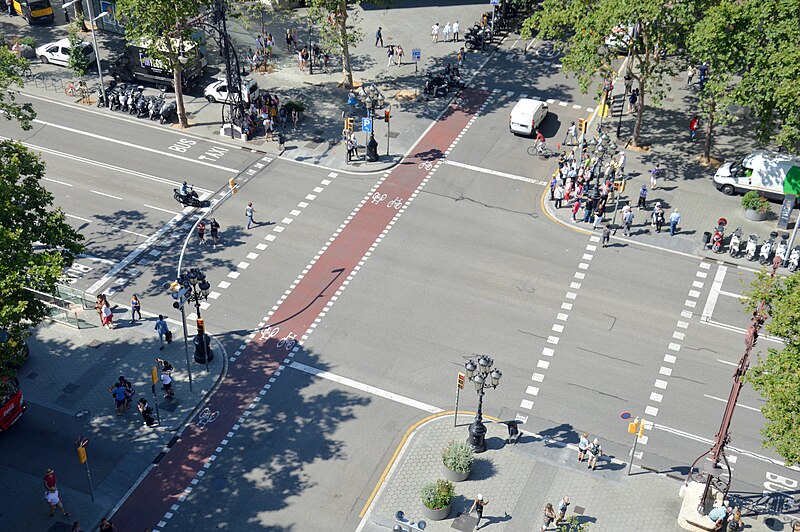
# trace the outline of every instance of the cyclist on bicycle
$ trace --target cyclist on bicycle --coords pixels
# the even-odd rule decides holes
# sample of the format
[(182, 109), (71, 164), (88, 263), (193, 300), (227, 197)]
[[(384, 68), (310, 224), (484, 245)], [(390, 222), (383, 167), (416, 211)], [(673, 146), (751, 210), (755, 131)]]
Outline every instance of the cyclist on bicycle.
[(535, 137), (535, 146), (537, 151), (540, 155), (543, 153), (545, 146), (545, 138), (541, 131), (537, 129)]

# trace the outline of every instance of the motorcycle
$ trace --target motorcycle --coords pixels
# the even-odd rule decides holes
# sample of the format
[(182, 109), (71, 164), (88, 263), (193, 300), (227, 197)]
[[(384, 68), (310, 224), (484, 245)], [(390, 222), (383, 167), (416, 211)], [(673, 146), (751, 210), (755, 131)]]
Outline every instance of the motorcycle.
[(101, 91), (98, 96), (97, 107), (108, 107), (107, 99), (111, 101), (115, 93), (116, 80), (111, 80), (108, 85), (105, 91)]
[(769, 263), (772, 257), (775, 240), (778, 236), (778, 232), (772, 231), (769, 238), (762, 245), (761, 250), (759, 256), (759, 264), (765, 265)]
[(454, 71), (446, 75), (445, 78), (449, 87), (460, 89), (466, 87), (466, 82), (463, 81), (461, 77), (457, 72), (457, 68)]
[(126, 90), (120, 93), (119, 100), (121, 104), (119, 110), (124, 113), (129, 112), (130, 108), (130, 103), (132, 103), (133, 88), (129, 86)]
[(748, 261), (752, 261), (756, 260), (757, 255), (758, 243), (758, 236), (754, 234), (750, 234), (746, 246), (745, 257)]
[(782, 266), (785, 261), (789, 251), (788, 242), (789, 234), (783, 234), (774, 254), (780, 258), (781, 264)]
[(128, 111), (130, 115), (138, 114), (138, 105), (140, 100), (145, 96), (143, 96), (144, 86), (139, 86), (134, 90), (132, 91), (127, 101), (128, 105)]
[(433, 96), (446, 95), (448, 91), (448, 84), (443, 75), (439, 74), (434, 75), (429, 72), (426, 79), (424, 89), (424, 93), (429, 94)]
[(148, 112), (150, 120), (156, 120), (159, 116), (160, 110), (164, 102), (164, 98), (163, 94), (156, 97), (152, 97), (149, 103), (148, 108)]
[(137, 101), (136, 106), (137, 110), (136, 114), (137, 118), (147, 117), (149, 113), (150, 98), (141, 95)]
[(727, 224), (727, 220), (724, 218), (720, 218), (717, 222), (717, 226), (711, 240), (712, 243), (711, 246), (712, 251), (716, 253), (722, 253), (724, 250), (723, 244), (724, 240), (724, 229)]
[(193, 190), (193, 186), (189, 186), (187, 194), (182, 194), (179, 188), (173, 189), (174, 193), (174, 199), (180, 203), (184, 206), (197, 207), (201, 207), (201, 202), (198, 195), (196, 191)]
[(798, 266), (800, 262), (800, 245), (794, 247), (791, 252), (789, 256), (788, 267), (789, 271), (794, 272), (798, 269)]
[(170, 100), (163, 103), (159, 112), (160, 118), (160, 123), (163, 124), (177, 117), (177, 104), (175, 100)]
[(741, 228), (737, 228), (733, 233), (729, 245), (729, 253), (731, 257), (736, 258), (742, 255), (742, 251), (741, 246), (742, 242), (741, 238), (743, 234)]

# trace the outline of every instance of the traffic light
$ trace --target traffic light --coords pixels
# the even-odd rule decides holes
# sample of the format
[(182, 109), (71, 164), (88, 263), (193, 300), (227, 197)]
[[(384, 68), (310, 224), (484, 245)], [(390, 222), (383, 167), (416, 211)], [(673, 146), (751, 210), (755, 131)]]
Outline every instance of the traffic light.
[(579, 133), (581, 134), (585, 134), (586, 130), (586, 122), (583, 118), (579, 118), (578, 121), (578, 125)]
[(238, 186), (236, 182), (235, 178), (230, 178), (229, 181), (229, 187), (233, 195), (235, 195), (238, 191)]
[(197, 334), (201, 336), (205, 334), (204, 322), (204, 318), (197, 318), (196, 322)]
[(638, 435), (636, 436), (640, 438), (643, 434), (644, 428), (644, 420), (640, 421), (638, 417), (634, 421), (629, 423), (628, 430), (629, 433)]
[(457, 381), (458, 386), (459, 390), (464, 388), (465, 380), (465, 374), (459, 371)]
[(387, 123), (391, 122), (390, 121), (390, 112), (389, 110), (385, 110), (384, 113), (384, 121)]
[(78, 458), (80, 463), (83, 464), (87, 461), (87, 457), (85, 447), (81, 446), (77, 447), (77, 452)]
[(348, 117), (344, 119), (344, 129), (349, 131), (353, 131), (354, 127), (354, 118), (350, 117)]

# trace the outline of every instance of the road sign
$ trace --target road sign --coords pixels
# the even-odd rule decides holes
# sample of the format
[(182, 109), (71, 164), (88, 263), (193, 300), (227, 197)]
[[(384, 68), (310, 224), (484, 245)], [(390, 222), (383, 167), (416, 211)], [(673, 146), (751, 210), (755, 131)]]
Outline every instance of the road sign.
[(500, 5), (500, 0), (490, 0), (490, 5)]
[(415, 62), (419, 62), (421, 58), (421, 49), (412, 49), (412, 61)]
[(367, 117), (363, 118), (362, 119), (362, 131), (363, 131), (367, 133), (371, 133), (373, 129), (373, 125), (372, 120), (371, 118), (365, 118)]

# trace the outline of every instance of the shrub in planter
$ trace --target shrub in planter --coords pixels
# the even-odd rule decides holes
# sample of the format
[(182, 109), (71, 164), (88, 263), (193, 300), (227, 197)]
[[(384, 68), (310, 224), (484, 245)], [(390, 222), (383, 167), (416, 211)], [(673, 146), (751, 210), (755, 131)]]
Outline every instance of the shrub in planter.
[(751, 210), (760, 214), (764, 214), (770, 211), (771, 207), (767, 199), (760, 195), (755, 191), (748, 191), (743, 197), (741, 201), (742, 205), (745, 210)]
[(305, 105), (301, 102), (293, 100), (289, 100), (284, 103), (284, 108), (290, 115), (292, 111), (297, 110), (301, 114), (305, 109)]
[(448, 445), (443, 449), (442, 456), (444, 466), (451, 471), (458, 473), (469, 473), (472, 468), (474, 460), (474, 455), (472, 447), (464, 441), (455, 442), (451, 440)]
[(419, 494), (422, 502), (425, 507), (432, 510), (442, 510), (449, 507), (455, 494), (453, 483), (444, 479), (438, 479), (435, 481), (430, 481), (424, 484), (421, 489)]
[(35, 48), (37, 43), (36, 39), (32, 37), (28, 36), (24, 36), (26, 37), (22, 37), (19, 41), (21, 45), (26, 46), (33, 48)]

